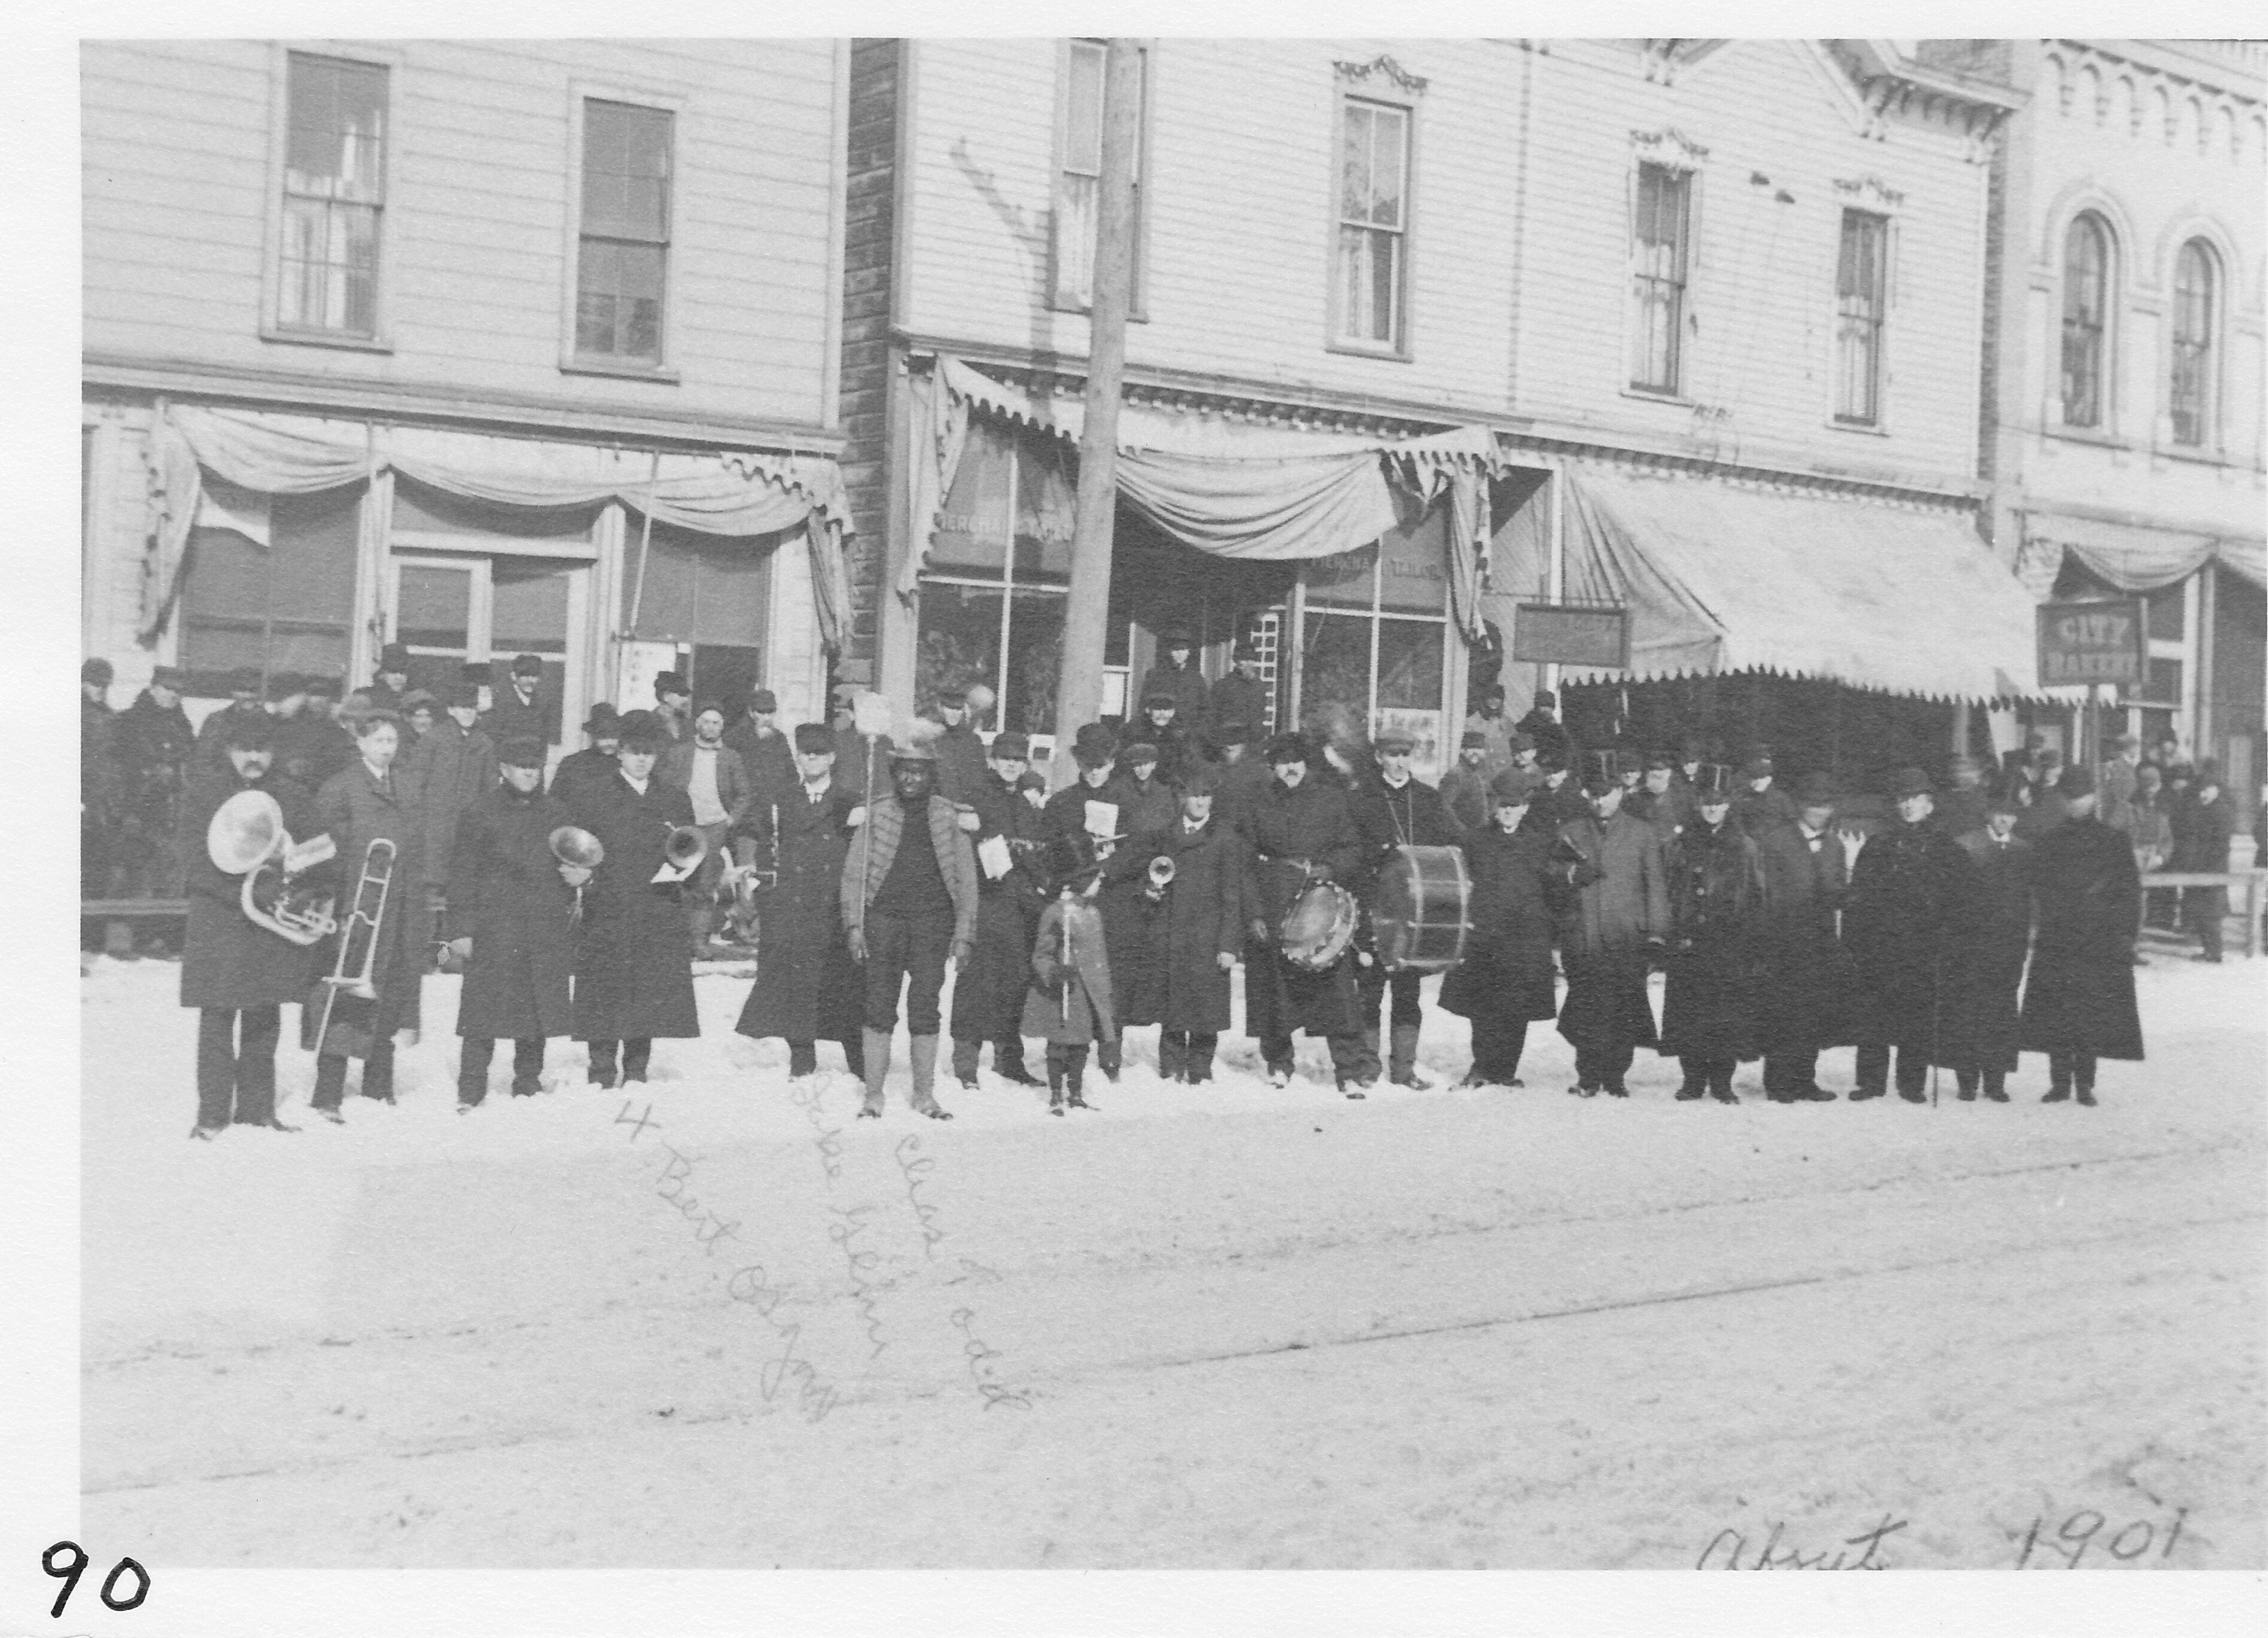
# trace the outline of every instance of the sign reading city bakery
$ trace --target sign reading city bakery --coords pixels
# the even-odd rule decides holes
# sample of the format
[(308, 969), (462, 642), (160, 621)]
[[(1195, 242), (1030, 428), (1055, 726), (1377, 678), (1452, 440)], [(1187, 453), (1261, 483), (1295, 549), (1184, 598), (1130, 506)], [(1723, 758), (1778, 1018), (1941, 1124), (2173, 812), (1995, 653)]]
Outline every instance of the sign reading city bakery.
[(1629, 610), (1619, 605), (1537, 602), (1519, 602), (1515, 607), (1511, 656), (1514, 660), (1623, 668), (1629, 664)]
[(2146, 643), (2143, 603), (2139, 600), (2044, 603), (2037, 609), (2038, 674), (2042, 686), (2097, 684), (2135, 688), (2146, 680)]

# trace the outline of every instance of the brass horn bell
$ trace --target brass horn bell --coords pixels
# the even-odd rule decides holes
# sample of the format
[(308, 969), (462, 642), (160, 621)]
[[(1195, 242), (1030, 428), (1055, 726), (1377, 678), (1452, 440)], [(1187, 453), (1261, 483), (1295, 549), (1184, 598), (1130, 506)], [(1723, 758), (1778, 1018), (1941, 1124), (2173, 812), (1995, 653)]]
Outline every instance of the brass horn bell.
[(688, 874), (701, 864), (707, 855), (709, 845), (706, 836), (699, 827), (691, 825), (677, 825), (670, 828), (665, 848), (666, 860), (674, 869)]
[(606, 852), (600, 839), (588, 830), (571, 825), (563, 825), (551, 831), (548, 838), (550, 852), (560, 863), (583, 868), (594, 868), (603, 862)]

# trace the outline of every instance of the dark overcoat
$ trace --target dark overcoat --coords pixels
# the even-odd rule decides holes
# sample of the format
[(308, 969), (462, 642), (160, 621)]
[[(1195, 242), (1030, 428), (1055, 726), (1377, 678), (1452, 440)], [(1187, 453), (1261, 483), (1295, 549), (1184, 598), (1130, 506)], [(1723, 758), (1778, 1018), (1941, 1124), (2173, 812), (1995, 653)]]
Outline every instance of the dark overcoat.
[(1114, 968), (1121, 1022), (1128, 1024), (1160, 1023), (1168, 1032), (1219, 1033), (1231, 1024), (1231, 974), (1219, 964), (1220, 955), (1237, 955), (1244, 949), (1246, 916), (1243, 904), (1248, 849), (1235, 831), (1215, 816), (1194, 831), (1183, 819), (1138, 839), (1126, 853), (1138, 894), (1154, 859), (1171, 858), (1175, 873), (1155, 905), (1144, 899), (1142, 961), (1132, 976), (1141, 987), (1130, 993), (1129, 976)]
[[(395, 849), (372, 964), (374, 1002), (341, 994), (333, 1009), (324, 1055), (365, 1056), (373, 1041), (422, 1025), (421, 992), (425, 952), (422, 941), (429, 926), (420, 878), (426, 834), (423, 794), (414, 769), (402, 768), (399, 756), (383, 784), (359, 756), (354, 764), (325, 783), (313, 801), (313, 833), (331, 835), (337, 850), (330, 866), (337, 884), (337, 912), (343, 933), (369, 849), (373, 841), (388, 840)], [(325, 986), (318, 983), (310, 992), (302, 1016), (303, 1044), (312, 1050), (324, 1009)], [(318, 947), (319, 975), (335, 970), (336, 935)]]
[(1469, 831), (1478, 831), (1489, 824), (1495, 801), (1490, 790), (1490, 777), (1484, 768), (1467, 768), (1461, 760), (1443, 775), (1438, 788), (1446, 807), (1462, 827)]
[(1564, 825), (1587, 820), (1592, 812), (1579, 781), (1571, 774), (1556, 789), (1540, 778), (1532, 788), (1528, 810), (1522, 827), (1538, 831), (1549, 840), (1556, 838)]
[(1214, 816), (1249, 839), (1251, 815), (1256, 807), (1275, 784), (1270, 771), (1254, 750), (1248, 750), (1235, 762), (1220, 764), (1219, 779), (1215, 791)]
[(621, 776), (617, 758), (593, 748), (586, 748), (564, 756), (553, 771), (549, 786), (550, 793), (574, 812), (594, 794), (609, 790)]
[(211, 861), (205, 836), (213, 815), (226, 800), (245, 790), (264, 790), (278, 801), (285, 830), (297, 839), (311, 830), (311, 800), (305, 789), (287, 780), (269, 778), (242, 780), (232, 768), (202, 771), (183, 804), (178, 846), (186, 865), (188, 917), (181, 965), (180, 998), (185, 1007), (232, 1009), (304, 1000), (313, 976), (316, 948), (294, 943), (252, 921), (241, 910), (243, 875), (223, 874)]
[(1009, 851), (1009, 870), (997, 880), (984, 873), (980, 856), (976, 933), (970, 961), (955, 978), (950, 1032), (957, 1042), (999, 1041), (1018, 1035), (1023, 1016), (1033, 939), (1046, 894), (1037, 854), (1043, 815), (1019, 789), (1005, 786), (988, 769), (968, 798), (979, 818), (976, 839), (980, 854), (996, 836)]
[[(1101, 917), (1110, 967), (1116, 982), (1113, 992), (1123, 1005), (1128, 994), (1124, 977), (1135, 976), (1149, 956), (1145, 945), (1145, 905), (1139, 894), (1139, 884), (1129, 878), (1123, 855), (1106, 867), (1103, 888), (1094, 903)], [(1142, 802), (1143, 788), (1124, 768), (1119, 767), (1098, 787), (1079, 778), (1050, 797), (1041, 811), (1040, 834), (1048, 840), (1085, 836), (1086, 803), (1090, 801), (1111, 803), (1116, 808), (1120, 852), (1132, 838), (1134, 821)]]
[(966, 714), (959, 725), (941, 728), (932, 742), (937, 759), (936, 793), (957, 804), (968, 802), (970, 795), (989, 775), (986, 748)]
[(2019, 1036), (2019, 996), (2032, 933), (2034, 844), (2013, 836), (2004, 844), (1979, 828), (1956, 838), (1970, 864), (1970, 880), (1954, 932), (1956, 953), (1946, 1000), (1943, 1064), (2005, 1074), (2016, 1067)]
[[(1213, 731), (1233, 723), (1241, 724), (1250, 733), (1250, 743), (1256, 748), (1266, 734), (1268, 708), (1272, 696), (1272, 686), (1265, 678), (1245, 679), (1241, 672), (1233, 670), (1210, 685), (1204, 721)], [(1177, 720), (1190, 720), (1185, 717), (1177, 717)]]
[(1663, 1055), (1708, 1060), (1751, 1059), (1760, 1055), (1764, 884), (1756, 843), (1729, 818), (1713, 832), (1698, 821), (1684, 829), (1667, 850), (1672, 920), (1660, 1051)]
[(586, 787), (571, 809), (571, 822), (598, 837), (606, 852), (585, 890), (582, 936), (575, 963), (573, 1035), (583, 1040), (692, 1037), (699, 1034), (680, 882), (655, 883), (671, 827), (693, 823), (688, 794), (654, 776), (642, 793), (618, 772), (612, 785)]
[(1543, 836), (1524, 829), (1509, 834), (1492, 826), (1469, 834), (1463, 844), (1471, 884), (1469, 933), (1462, 962), (1442, 980), (1438, 1001), (1444, 1009), (1469, 1018), (1491, 1016), (1524, 1022), (1551, 1018), (1557, 1010), (1552, 956), (1552, 933), (1557, 904), (1565, 885), (1551, 872), (1552, 843)]
[[(2175, 872), (2227, 873), (2233, 830), (2233, 813), (2227, 792), (2222, 790), (2211, 803), (2200, 803), (2192, 796), (2183, 796), (2169, 815), (2173, 843), (2166, 868)], [(2192, 919), (2202, 916), (2224, 917), (2228, 914), (2228, 889), (2222, 886), (2182, 889), (2184, 910)]]
[(472, 939), (459, 1006), (457, 1032), (461, 1037), (529, 1039), (564, 1036), (571, 1029), (571, 986), (574, 932), (571, 923), (574, 891), (563, 881), (548, 838), (556, 828), (573, 823), (563, 803), (539, 791), (524, 794), (501, 781), (457, 819), (447, 879), (447, 936)]
[(1941, 829), (1927, 819), (1917, 825), (1896, 820), (1867, 838), (1852, 869), (1844, 917), (1844, 941), (1852, 956), (1853, 985), (1850, 1025), (1858, 1044), (1935, 1043), (1933, 1057), (1945, 1062), (1945, 1004), (1955, 970), (1954, 937), (1971, 872), (1968, 857)]
[(498, 788), (497, 743), (477, 727), (468, 731), (445, 713), (427, 734), (401, 753), (401, 760), (413, 767), (421, 784), (426, 802), (427, 859), (421, 863), (423, 882), (438, 886), (453, 875), (456, 832), (464, 814)]
[[(1199, 670), (1194, 651), (1187, 666), (1176, 668), (1168, 658), (1161, 656), (1149, 669), (1137, 690), (1130, 696), (1130, 719), (1138, 725), (1134, 738), (1147, 738), (1150, 725), (1142, 713), (1152, 692), (1163, 692), (1171, 696), (1176, 707), (1175, 726), (1191, 732), (1213, 719), (1209, 712), (1211, 687)], [(1247, 725), (1257, 730), (1257, 721)]]
[(1246, 875), (1245, 919), (1264, 921), (1267, 937), (1248, 942), (1246, 956), (1246, 1029), (1254, 1037), (1287, 1037), (1298, 1029), (1325, 1037), (1349, 1033), (1359, 1028), (1351, 949), (1325, 972), (1309, 972), (1284, 960), (1278, 934), (1285, 912), (1303, 890), (1312, 868), (1320, 866), (1351, 891), (1360, 885), (1364, 852), (1342, 786), (1312, 770), (1295, 789), (1274, 781), (1248, 812), (1250, 855)]
[(1764, 974), (1761, 1013), (1765, 1052), (1800, 1052), (1851, 1043), (1848, 1013), (1851, 968), (1837, 933), (1837, 916), (1848, 888), (1848, 864), (1841, 839), (1832, 830), (1820, 834), (1815, 850), (1799, 824), (1782, 824), (1755, 837), (1764, 884)]
[[(1577, 1044), (1653, 1046), (1659, 1041), (1646, 986), (1646, 943), (1668, 937), (1671, 927), (1666, 867), (1660, 835), (1654, 826), (1618, 811), (1603, 823), (1590, 814), (1559, 827), (1554, 866), (1572, 888), (1559, 928), (1568, 985), (1557, 1020), (1560, 1035)], [(1573, 874), (1587, 862), (1602, 872), (1597, 879), (1578, 886)]]
[(2069, 819), (2038, 843), (2033, 872), (2038, 928), (2019, 1023), (2021, 1050), (2051, 1053), (2086, 1051), (2102, 1058), (2139, 1061), (2144, 1057), (2132, 959), (2139, 912), (2139, 879), (2128, 837), (2091, 815)]
[(757, 975), (735, 1027), (742, 1035), (805, 1042), (827, 1039), (850, 1044), (861, 1038), (863, 990), (860, 967), (850, 957), (841, 915), (840, 881), (851, 833), (849, 816), (858, 803), (858, 794), (830, 779), (827, 791), (814, 802), (801, 782), (759, 789), (736, 834), (754, 839), (758, 864), (778, 872), (776, 884), (760, 890)]
[(1116, 1011), (1112, 978), (1104, 948), (1102, 923), (1094, 904), (1082, 896), (1059, 896), (1049, 903), (1039, 918), (1029, 962), (1030, 976), (1020, 1026), (1022, 1035), (1042, 1037), (1052, 1044), (1110, 1043), (1117, 1040)]

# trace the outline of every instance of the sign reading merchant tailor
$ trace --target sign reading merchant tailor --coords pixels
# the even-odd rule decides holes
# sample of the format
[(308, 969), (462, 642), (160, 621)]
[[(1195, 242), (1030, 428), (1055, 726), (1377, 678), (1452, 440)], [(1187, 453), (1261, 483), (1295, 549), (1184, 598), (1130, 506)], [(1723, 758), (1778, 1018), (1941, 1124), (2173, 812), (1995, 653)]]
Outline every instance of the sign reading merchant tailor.
[(1620, 605), (1524, 602), (1516, 605), (1511, 657), (1515, 660), (1621, 668), (1629, 666), (1629, 609)]
[(2139, 687), (2146, 679), (2146, 642), (2142, 604), (2140, 600), (2046, 602), (2037, 609), (2039, 682), (2044, 686), (2100, 684), (2130, 688)]

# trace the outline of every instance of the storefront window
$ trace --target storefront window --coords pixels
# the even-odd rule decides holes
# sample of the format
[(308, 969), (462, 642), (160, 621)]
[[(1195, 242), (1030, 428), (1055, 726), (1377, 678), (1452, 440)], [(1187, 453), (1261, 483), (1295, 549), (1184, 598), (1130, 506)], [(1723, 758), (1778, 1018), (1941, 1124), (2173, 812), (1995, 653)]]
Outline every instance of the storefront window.
[[(764, 633), (768, 623), (770, 569), (781, 537), (722, 537), (656, 523), (646, 538), (635, 514), (628, 520), (622, 596), (625, 629), (638, 641), (669, 641), (691, 653), (687, 682), (698, 699), (716, 699), (730, 705), (764, 682)], [(497, 646), (502, 650), (504, 605), (499, 587)], [(639, 562), (643, 538), (645, 555), (642, 579)]]
[(1373, 546), (1309, 563), (1305, 578), (1306, 615), (1300, 648), (1300, 700), (1303, 717), (1334, 705), (1355, 713), (1373, 732), (1389, 724), (1413, 732), (1419, 742), (1415, 761), (1421, 770), (1433, 773), (1445, 765), (1445, 679), (1447, 659), (1446, 521), (1437, 507), (1418, 521), (1391, 532)]
[(237, 491), (239, 509), (254, 529), (264, 513), (267, 540), (261, 542), (234, 529), (199, 528), (190, 537), (181, 597), (180, 662), (188, 674), (189, 692), (199, 697), (227, 694), (230, 673), (239, 668), (258, 668), (269, 675), (345, 678), (355, 601), (355, 574), (362, 490), (353, 488), (306, 496), (254, 497)]

